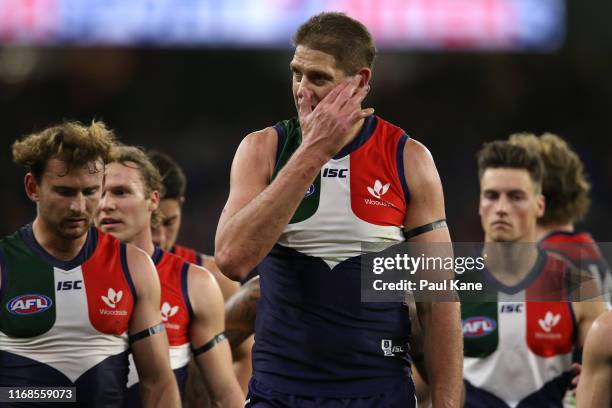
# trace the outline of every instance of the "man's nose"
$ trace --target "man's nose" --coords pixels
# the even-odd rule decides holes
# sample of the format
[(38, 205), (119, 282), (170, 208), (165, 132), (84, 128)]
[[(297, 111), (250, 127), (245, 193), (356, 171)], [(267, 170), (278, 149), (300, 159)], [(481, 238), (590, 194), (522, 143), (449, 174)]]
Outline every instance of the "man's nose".
[(77, 213), (81, 213), (85, 212), (86, 208), (86, 199), (84, 195), (80, 192), (79, 192), (75, 198), (71, 201), (70, 208), (71, 211)]
[(504, 214), (508, 213), (508, 206), (509, 204), (508, 199), (505, 195), (501, 194), (496, 203), (495, 209), (496, 213), (500, 214)]

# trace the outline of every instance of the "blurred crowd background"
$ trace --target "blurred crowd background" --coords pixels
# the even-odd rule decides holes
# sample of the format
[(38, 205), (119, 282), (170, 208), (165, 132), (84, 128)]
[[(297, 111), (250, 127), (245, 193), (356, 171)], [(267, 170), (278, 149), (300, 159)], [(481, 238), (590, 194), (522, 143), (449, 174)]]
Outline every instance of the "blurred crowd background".
[[(124, 142), (171, 153), (184, 168), (189, 182), (180, 242), (211, 254), (217, 221), (228, 194), (230, 167), (235, 149), (246, 134), (296, 114), (290, 90), (291, 77), (288, 65), (293, 53), (289, 47), (192, 46), (126, 46), (42, 45), (9, 40), (0, 27), (0, 36), (6, 44), (0, 47), (0, 170), (2, 174), (0, 185), (1, 236), (34, 219), (35, 209), (23, 193), (23, 170), (11, 162), (11, 144), (16, 138), (66, 119), (89, 122), (94, 118), (105, 121)], [(474, 155), (485, 141), (503, 138), (516, 131), (553, 132), (568, 140), (584, 160), (592, 187), (592, 209), (578, 229), (590, 231), (598, 241), (612, 241), (612, 154), (609, 149), (612, 127), (612, 2), (605, 0), (569, 0), (565, 3), (564, 36), (551, 50), (499, 50), (382, 48), (375, 64), (372, 90), (365, 104), (376, 109), (378, 115), (404, 128), (409, 135), (427, 145), (435, 158), (445, 191), (447, 216), (454, 241), (477, 241), (482, 239), (478, 215), (478, 183)], [(272, 17), (266, 24), (278, 24)]]

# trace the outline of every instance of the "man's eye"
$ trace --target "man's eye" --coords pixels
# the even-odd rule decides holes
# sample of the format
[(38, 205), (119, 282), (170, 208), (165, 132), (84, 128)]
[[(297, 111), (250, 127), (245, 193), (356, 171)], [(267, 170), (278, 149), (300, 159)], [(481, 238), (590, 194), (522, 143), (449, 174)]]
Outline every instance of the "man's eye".
[(69, 197), (74, 195), (76, 193), (72, 190), (68, 189), (57, 189), (56, 192), (60, 195), (65, 197)]

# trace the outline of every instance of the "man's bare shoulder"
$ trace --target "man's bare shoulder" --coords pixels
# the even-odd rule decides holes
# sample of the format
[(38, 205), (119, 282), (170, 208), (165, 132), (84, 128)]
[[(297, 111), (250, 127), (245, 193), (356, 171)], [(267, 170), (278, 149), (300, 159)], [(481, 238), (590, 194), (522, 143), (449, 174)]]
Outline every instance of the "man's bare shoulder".
[(275, 150), (276, 148), (278, 136), (275, 128), (270, 126), (263, 129), (252, 132), (246, 135), (243, 140), (241, 144), (246, 145), (251, 148), (268, 148), (272, 146)]

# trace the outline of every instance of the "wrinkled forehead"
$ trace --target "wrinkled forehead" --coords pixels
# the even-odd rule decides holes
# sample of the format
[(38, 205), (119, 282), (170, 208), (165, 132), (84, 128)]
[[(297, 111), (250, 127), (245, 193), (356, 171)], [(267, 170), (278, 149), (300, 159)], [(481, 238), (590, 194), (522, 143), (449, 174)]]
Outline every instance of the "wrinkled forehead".
[(43, 175), (43, 178), (49, 181), (56, 181), (74, 179), (102, 180), (104, 175), (105, 165), (102, 159), (91, 161), (84, 164), (76, 165), (72, 165), (66, 162), (56, 158), (52, 158), (47, 161)]
[(332, 55), (325, 52), (310, 48), (303, 45), (298, 45), (295, 50), (293, 57), (290, 63), (290, 68), (305, 71), (313, 70), (318, 71), (330, 71), (339, 70), (336, 58)]

